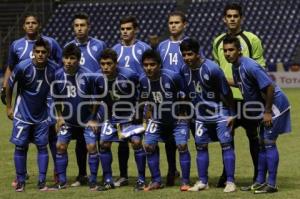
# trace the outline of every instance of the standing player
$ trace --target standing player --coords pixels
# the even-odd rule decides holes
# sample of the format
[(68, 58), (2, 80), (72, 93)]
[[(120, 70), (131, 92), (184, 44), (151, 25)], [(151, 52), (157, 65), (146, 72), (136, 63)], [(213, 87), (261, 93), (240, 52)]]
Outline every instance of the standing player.
[[(117, 67), (117, 56), (116, 52), (110, 49), (108, 49), (103, 51), (100, 61), (103, 74), (105, 74), (108, 80), (108, 94), (104, 101), (106, 103), (106, 107), (102, 113), (106, 113), (108, 117), (104, 120), (101, 131), (100, 144), (100, 158), (103, 171), (104, 185), (97, 190), (104, 191), (115, 187), (113, 182), (111, 166), (112, 162), (111, 144), (115, 141), (130, 141), (133, 149), (138, 173), (138, 178), (135, 187), (135, 191), (143, 190), (145, 183), (145, 170), (146, 156), (142, 144), (142, 134), (144, 130), (141, 119), (135, 117), (136, 114), (135, 107), (137, 100), (138, 94), (136, 86), (139, 84), (139, 75), (129, 68), (123, 67)], [(120, 133), (120, 138), (118, 138), (118, 129)]]
[(185, 62), (190, 69), (186, 79), (189, 89), (189, 96), (195, 108), (195, 115), (196, 119), (195, 126), (195, 138), (197, 153), (197, 164), (199, 180), (189, 191), (196, 191), (208, 189), (208, 167), (209, 163), (208, 144), (216, 133), (222, 148), (223, 163), (226, 170), (226, 186), (223, 192), (233, 192), (237, 189), (234, 183), (235, 159), (234, 150), (231, 143), (232, 139), (231, 131), (233, 123), (232, 121), (233, 100), (232, 93), (224, 75), (219, 66), (212, 61), (207, 59), (201, 59), (199, 53), (200, 48), (198, 42), (193, 39), (186, 39), (179, 45)]
[(6, 104), (5, 99), (5, 90), (7, 85), (8, 79), (10, 75), (15, 66), (22, 61), (29, 58), (33, 58), (33, 47), (36, 40), (41, 37), (49, 43), (50, 47), (50, 54), (49, 58), (53, 60), (58, 64), (62, 63), (61, 62), (61, 49), (57, 42), (53, 38), (42, 35), (40, 35), (39, 31), (41, 27), (38, 17), (34, 14), (27, 14), (24, 18), (23, 29), (25, 32), (25, 36), (19, 39), (14, 41), (10, 46), (5, 74), (1, 91), (1, 99), (4, 105)]
[[(276, 141), (279, 135), (287, 132), (291, 132), (290, 107), (288, 99), (278, 86), (272, 81), (264, 69), (255, 60), (246, 57), (242, 55), (242, 48), (239, 39), (235, 37), (226, 37), (223, 41), (223, 48), (225, 57), (228, 62), (232, 63), (233, 76), (235, 85), (239, 87), (244, 99), (252, 110), (260, 108), (261, 111), (255, 113), (248, 111), (253, 114), (248, 114), (248, 116), (259, 118), (261, 122), (260, 129), (260, 149), (258, 159), (258, 174), (254, 184), (250, 187), (256, 194), (277, 192), (276, 179), (279, 161), (279, 156)], [(268, 172), (268, 178), (266, 181), (266, 175)]]
[[(41, 28), (40, 22), (38, 18), (35, 14), (27, 14), (24, 18), (23, 29), (25, 32), (25, 36), (19, 39), (14, 41), (10, 46), (9, 51), (7, 65), (5, 72), (3, 83), (1, 90), (1, 99), (4, 105), (6, 104), (5, 99), (5, 91), (7, 86), (7, 82), (10, 75), (15, 66), (22, 61), (29, 58), (33, 58), (34, 54), (33, 53), (33, 47), (36, 40), (40, 37), (47, 41), (50, 46), (50, 51), (49, 58), (59, 64), (61, 63), (61, 49), (57, 42), (53, 38), (42, 35), (38, 32)], [(49, 145), (52, 155), (54, 161), (56, 146), (52, 143), (56, 143), (56, 134), (52, 124), (50, 124), (49, 141)], [(12, 184), (14, 187), (16, 184), (16, 180)]]
[[(152, 50), (147, 50), (142, 57), (142, 61), (145, 72), (147, 76), (144, 76), (141, 80), (141, 98), (145, 98), (147, 108), (151, 115), (147, 124), (147, 128), (145, 134), (145, 142), (144, 146), (147, 154), (147, 159), (152, 178), (151, 182), (148, 187), (145, 188), (146, 191), (162, 188), (162, 184), (159, 166), (159, 160), (158, 141), (162, 139), (163, 141), (168, 142), (171, 134), (174, 138), (180, 155), (180, 162), (182, 173), (182, 180), (180, 188), (181, 191), (186, 191), (190, 188), (189, 184), (190, 170), (190, 161), (191, 159), (187, 143), (189, 135), (189, 128), (188, 121), (177, 119), (176, 116), (184, 116), (184, 110), (180, 106), (180, 102), (185, 98), (184, 89), (184, 80), (176, 73), (166, 69), (161, 71), (161, 60), (159, 54)], [(172, 105), (175, 103), (179, 103), (177, 107)]]
[[(27, 150), (31, 135), (37, 147), (38, 152), (37, 159), (39, 170), (38, 190), (44, 191), (47, 190), (46, 183), (46, 176), (48, 165), (48, 150), (47, 150), (49, 126), (47, 108), (47, 98), (50, 88), (50, 84), (53, 79), (56, 70), (58, 66), (53, 62), (48, 59), (50, 52), (50, 47), (47, 42), (40, 38), (34, 43), (33, 50), (34, 59), (27, 59), (14, 66), (14, 68), (9, 79), (6, 93), (7, 107), (7, 114), (9, 119), (13, 120), (13, 126), (12, 135), (10, 140), (15, 146), (14, 158), (16, 171), (17, 181), (15, 189), (18, 193), (24, 191), (25, 186)], [(19, 93), (17, 97), (15, 108), (13, 113), (12, 106), (12, 95), (14, 84), (18, 81)]]
[[(174, 11), (169, 14), (168, 19), (168, 26), (170, 34), (170, 38), (166, 40), (161, 42), (158, 46), (157, 51), (159, 52), (162, 62), (162, 68), (170, 70), (180, 74), (184, 78), (182, 71), (182, 67), (184, 63), (180, 50), (179, 46), (183, 39), (185, 39), (184, 33), (187, 23), (187, 21), (184, 13), (179, 11)], [(173, 141), (165, 143), (165, 147), (167, 155), (168, 165), (168, 170), (167, 181), (166, 185), (173, 187), (176, 175), (179, 175), (176, 168), (176, 146), (174, 138)], [(173, 137), (172, 135), (169, 136)]]
[[(81, 52), (80, 66), (88, 69), (92, 72), (95, 72), (99, 70), (99, 62), (102, 51), (106, 48), (106, 44), (102, 41), (89, 36), (90, 24), (89, 16), (85, 13), (81, 12), (74, 15), (73, 20), (73, 27), (75, 35), (75, 39), (65, 45), (68, 45), (72, 43), (77, 45), (80, 48)], [(87, 159), (87, 153), (85, 139), (81, 136), (84, 134), (77, 134), (74, 136), (80, 136), (82, 137), (74, 137), (76, 140), (76, 146), (75, 150), (79, 172), (75, 182), (70, 186), (76, 187), (86, 183), (87, 179), (86, 165)]]
[[(121, 42), (113, 46), (113, 50), (117, 52), (118, 56), (118, 67), (124, 67), (129, 68), (134, 71), (139, 75), (144, 73), (141, 63), (141, 57), (144, 51), (150, 48), (150, 46), (140, 40), (136, 39), (136, 35), (138, 30), (138, 24), (136, 18), (132, 16), (121, 18), (120, 23)], [(115, 186), (122, 186), (128, 184), (128, 168), (129, 148), (128, 143), (124, 141), (119, 143), (118, 151), (118, 155), (120, 174), (120, 178), (116, 179)]]
[[(95, 89), (95, 75), (89, 70), (79, 65), (81, 54), (80, 48), (73, 44), (68, 44), (63, 50), (63, 61), (64, 67), (58, 70), (55, 75), (55, 81), (51, 88), (51, 93), (55, 102), (55, 106), (57, 114), (57, 121), (58, 137), (57, 144), (56, 165), (59, 181), (53, 188), (53, 189), (57, 190), (66, 188), (66, 171), (68, 163), (68, 155), (67, 151), (68, 145), (72, 137), (72, 134), (83, 134), (85, 141), (88, 152), (88, 159), (91, 175), (89, 180), (90, 190), (97, 190), (97, 182), (96, 182), (99, 163), (99, 159), (96, 145), (97, 135), (97, 126), (96, 117), (97, 109), (91, 105)], [(102, 83), (97, 86), (102, 92), (105, 88), (104, 79), (103, 79)]]
[[(251, 58), (257, 61), (261, 66), (265, 67), (265, 61), (263, 55), (263, 50), (262, 46), (261, 41), (256, 35), (250, 32), (242, 30), (241, 23), (243, 19), (243, 14), (242, 9), (240, 5), (236, 3), (230, 3), (225, 6), (223, 16), (223, 20), (227, 28), (227, 33), (223, 33), (215, 38), (213, 42), (213, 56), (215, 60), (220, 66), (224, 72), (227, 79), (230, 85), (233, 81), (232, 76), (231, 62), (230, 64), (226, 59), (223, 50), (223, 39), (228, 35), (232, 35), (238, 37), (242, 45), (242, 51), (243, 55)], [(256, 124), (254, 124), (250, 121), (246, 119), (241, 116), (240, 115), (235, 123), (235, 128), (242, 126), (246, 131), (247, 136), (249, 141), (249, 146), (253, 164), (254, 168), (254, 172), (253, 181), (254, 181), (257, 175), (258, 153), (259, 148), (258, 133), (256, 128)], [(240, 92), (237, 88), (232, 87), (231, 86), (236, 105), (242, 107), (243, 103), (242, 96)], [(218, 182), (218, 187), (223, 187), (225, 180), (225, 169), (223, 169), (223, 173)], [(242, 187), (241, 190), (249, 190), (250, 186), (248, 187)]]

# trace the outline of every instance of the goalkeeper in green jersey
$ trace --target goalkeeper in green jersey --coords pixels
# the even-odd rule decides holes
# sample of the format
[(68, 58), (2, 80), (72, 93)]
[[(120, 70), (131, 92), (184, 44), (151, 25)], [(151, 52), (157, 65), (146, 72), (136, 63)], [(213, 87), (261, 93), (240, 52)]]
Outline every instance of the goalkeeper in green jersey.
[[(230, 3), (225, 6), (223, 16), (223, 20), (227, 28), (227, 32), (221, 34), (214, 39), (213, 44), (213, 55), (214, 59), (220, 66), (222, 68), (229, 83), (229, 85), (233, 86), (232, 70), (231, 63), (227, 62), (224, 55), (223, 48), (223, 39), (228, 35), (232, 35), (237, 37), (240, 41), (242, 48), (242, 54), (255, 60), (262, 66), (265, 67), (265, 60), (263, 56), (263, 49), (261, 41), (256, 35), (250, 32), (246, 31), (242, 29), (241, 24), (243, 19), (243, 15), (242, 8), (239, 4), (235, 3)], [(254, 168), (254, 173), (253, 180), (255, 180), (257, 173), (258, 156), (259, 146), (257, 126), (258, 124), (250, 120), (243, 117), (243, 114), (238, 114), (236, 123), (234, 128), (241, 126), (246, 130), (246, 133), (249, 140), (249, 146)], [(231, 87), (232, 89), (234, 98), (236, 102), (236, 106), (239, 106), (239, 111), (243, 106), (243, 99), (240, 91), (236, 88)], [(226, 180), (225, 176), (225, 169), (223, 169), (223, 173), (218, 182), (217, 187), (223, 187)], [(250, 185), (249, 187), (242, 187), (242, 190), (249, 190)], [(243, 113), (243, 110), (238, 112)]]

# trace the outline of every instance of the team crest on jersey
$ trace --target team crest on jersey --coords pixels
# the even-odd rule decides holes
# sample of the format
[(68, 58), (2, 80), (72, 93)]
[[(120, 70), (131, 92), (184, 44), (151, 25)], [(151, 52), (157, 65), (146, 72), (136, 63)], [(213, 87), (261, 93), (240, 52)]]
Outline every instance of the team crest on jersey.
[(166, 88), (170, 89), (170, 83), (166, 83), (165, 85), (165, 89)]
[(97, 46), (93, 45), (95, 46), (92, 46), (92, 50), (95, 51), (99, 50), (98, 49)]
[(209, 80), (209, 78), (208, 74), (204, 74), (204, 76), (203, 76), (205, 80)]
[(244, 80), (246, 77), (245, 73), (242, 73), (241, 75)]
[(31, 50), (29, 55), (32, 60), (34, 57), (33, 50), (32, 52)]
[(140, 50), (137, 50), (137, 54), (141, 55), (142, 54), (142, 50), (138, 49)]
[(124, 82), (120, 85), (124, 88), (127, 88), (127, 86), (126, 82)]
[(224, 134), (226, 138), (227, 136), (229, 139), (230, 135), (231, 137), (230, 132), (226, 131)]
[(180, 132), (181, 134), (185, 135), (186, 133), (185, 129), (181, 129)]
[(79, 82), (80, 85), (85, 85), (85, 81), (82, 79), (80, 79)]

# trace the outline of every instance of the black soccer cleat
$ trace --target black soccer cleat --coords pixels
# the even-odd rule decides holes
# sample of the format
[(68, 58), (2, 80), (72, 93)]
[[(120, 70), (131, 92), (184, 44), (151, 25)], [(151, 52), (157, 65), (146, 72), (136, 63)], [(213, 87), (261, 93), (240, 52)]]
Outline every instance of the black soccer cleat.
[(270, 185), (265, 184), (267, 185), (262, 186), (261, 188), (254, 191), (254, 194), (260, 194), (273, 193), (278, 192), (278, 188), (276, 187), (274, 187)]
[(48, 189), (47, 185), (46, 187), (46, 182), (44, 181), (39, 181), (37, 185), (37, 186), (40, 192), (41, 191), (47, 191)]
[(116, 188), (115, 187), (113, 183), (104, 183), (103, 185), (98, 187), (97, 190), (98, 191), (106, 191), (112, 189)]
[(145, 187), (145, 182), (141, 180), (137, 180), (135, 187), (134, 186), (134, 191), (143, 191)]
[(16, 192), (24, 192), (25, 190), (25, 182), (17, 182), (15, 189)]

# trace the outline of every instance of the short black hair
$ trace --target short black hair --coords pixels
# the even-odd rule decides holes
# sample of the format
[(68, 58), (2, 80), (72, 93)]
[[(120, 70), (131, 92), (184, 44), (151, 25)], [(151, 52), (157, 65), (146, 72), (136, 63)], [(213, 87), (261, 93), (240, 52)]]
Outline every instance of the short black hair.
[(185, 39), (181, 42), (180, 46), (180, 50), (181, 52), (186, 51), (190, 51), (190, 50), (195, 53), (198, 54), (199, 54), (200, 48), (200, 46), (197, 40), (192, 38), (189, 38)]
[(229, 36), (226, 36), (223, 40), (223, 45), (226, 44), (234, 44), (235, 47), (240, 50), (242, 49), (241, 46), (241, 45), (240, 41), (237, 37), (228, 35)]
[(34, 49), (36, 49), (36, 47), (41, 46), (45, 48), (48, 52), (49, 54), (50, 52), (50, 46), (48, 42), (48, 41), (45, 40), (41, 37), (39, 37), (35, 42), (33, 48)]
[(177, 16), (181, 17), (182, 22), (185, 23), (187, 20), (186, 16), (184, 12), (180, 11), (176, 10), (178, 11), (174, 11), (170, 13), (169, 12), (168, 19), (169, 20), (171, 16)]
[(117, 63), (118, 56), (116, 52), (112, 49), (110, 48), (106, 48), (108, 49), (103, 50), (100, 57), (100, 61), (102, 59), (113, 59), (111, 60), (115, 63)]
[(75, 55), (78, 60), (80, 60), (81, 56), (81, 51), (80, 49), (76, 44), (72, 43), (64, 47), (63, 52), (63, 57), (65, 57)]
[(127, 16), (120, 19), (120, 26), (123, 24), (128, 23), (132, 23), (134, 28), (136, 28), (134, 29), (138, 28), (138, 24), (137, 20), (135, 16)]
[(86, 20), (89, 25), (90, 23), (89, 15), (87, 13), (83, 12), (80, 12), (76, 13), (73, 17), (73, 21), (74, 23), (75, 19), (81, 19)]
[(161, 64), (161, 60), (160, 55), (157, 53), (158, 52), (152, 49), (149, 49), (145, 51), (142, 56), (142, 63), (143, 63), (145, 59), (152, 59), (160, 65)]
[(24, 25), (26, 20), (28, 17), (34, 17), (39, 25), (40, 25), (40, 21), (38, 15), (35, 13), (26, 13), (24, 16), (23, 21)]
[(223, 16), (225, 17), (228, 10), (236, 10), (238, 11), (240, 16), (243, 16), (243, 11), (241, 5), (237, 2), (231, 2), (227, 4), (226, 4), (223, 12)]

